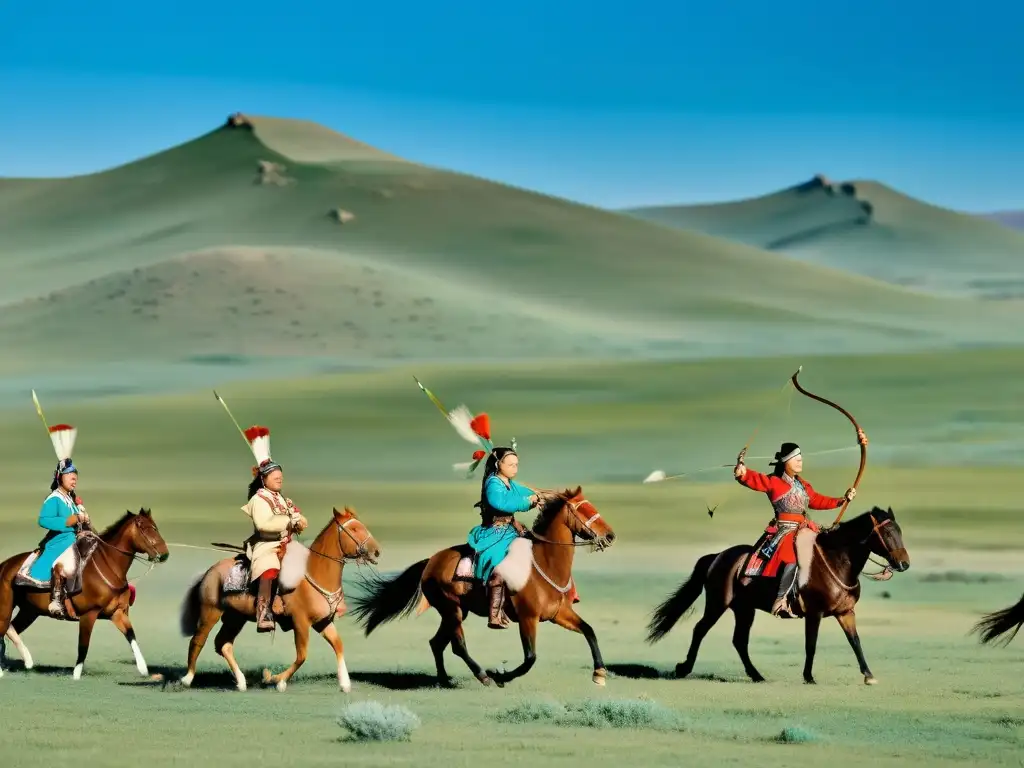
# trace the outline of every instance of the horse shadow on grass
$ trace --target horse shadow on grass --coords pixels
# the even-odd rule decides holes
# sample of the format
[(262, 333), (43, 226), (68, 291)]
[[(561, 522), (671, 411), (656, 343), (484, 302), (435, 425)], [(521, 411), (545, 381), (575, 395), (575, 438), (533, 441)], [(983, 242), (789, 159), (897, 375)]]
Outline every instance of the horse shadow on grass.
[[(634, 680), (667, 680), (676, 681), (681, 679), (676, 677), (674, 668), (670, 670), (660, 669), (651, 665), (636, 663), (620, 663), (618, 664), (607, 664), (606, 669), (613, 677), (617, 677)], [(743, 682), (748, 678), (734, 677), (726, 677), (712, 673), (691, 673), (684, 680), (699, 680), (726, 683), (736, 683)]]

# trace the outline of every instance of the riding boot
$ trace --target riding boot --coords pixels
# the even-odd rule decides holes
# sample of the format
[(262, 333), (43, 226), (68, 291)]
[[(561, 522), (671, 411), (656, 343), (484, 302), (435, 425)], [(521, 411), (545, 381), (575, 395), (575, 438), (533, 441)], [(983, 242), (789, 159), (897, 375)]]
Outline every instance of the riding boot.
[(275, 627), (275, 620), (272, 607), (276, 584), (276, 579), (271, 579), (261, 578), (259, 582), (259, 589), (256, 603), (257, 631), (262, 633), (273, 631)]
[(490, 595), (490, 606), (488, 627), (495, 629), (505, 629), (509, 622), (503, 610), (503, 606), (505, 595), (504, 583), (500, 579), (492, 578), (489, 585)]
[(51, 599), (48, 608), (50, 615), (56, 618), (65, 618), (64, 597), (64, 580), (62, 575), (56, 569), (51, 572)]
[(788, 594), (793, 585), (797, 571), (797, 564), (785, 564), (780, 580), (780, 584), (776, 600), (772, 609), (772, 614), (786, 618), (792, 618), (788, 603)]

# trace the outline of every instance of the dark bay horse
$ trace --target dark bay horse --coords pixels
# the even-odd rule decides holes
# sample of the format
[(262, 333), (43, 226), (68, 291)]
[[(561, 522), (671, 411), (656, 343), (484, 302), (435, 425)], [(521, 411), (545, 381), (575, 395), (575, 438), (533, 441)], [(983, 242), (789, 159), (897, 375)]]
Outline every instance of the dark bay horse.
[(576, 536), (601, 550), (612, 544), (616, 535), (579, 488), (544, 495), (531, 532), (515, 541), (501, 566), (507, 587), (504, 610), (509, 619), (518, 623), (524, 655), (523, 663), (510, 672), (486, 671), (469, 655), (462, 621), (469, 612), (483, 618), (489, 614), (485, 590), (478, 580), (455, 575), (460, 561), (473, 555), (468, 544), (452, 546), (416, 563), (390, 579), (377, 578), (367, 585), (364, 594), (353, 598), (353, 615), (362, 621), (367, 637), (380, 625), (400, 616), (409, 616), (417, 606), (434, 608), (442, 616), (439, 628), (430, 643), (440, 684), (447, 687), (453, 684), (445, 668), (443, 654), (449, 644), (484, 686), (494, 681), (500, 686), (528, 673), (536, 661), (536, 637), (539, 621), (549, 621), (584, 636), (592, 653), (594, 668), (592, 679), (595, 684), (605, 685), (606, 672), (594, 631), (574, 610), (569, 594), (573, 584), (572, 571)]
[[(798, 590), (794, 614), (805, 621), (805, 663), (803, 673), (805, 682), (814, 683), (812, 669), (821, 618), (833, 615), (842, 628), (857, 658), (866, 685), (876, 683), (864, 656), (857, 630), (854, 608), (860, 597), (859, 577), (871, 553), (885, 558), (893, 571), (904, 572), (911, 566), (900, 528), (891, 509), (876, 508), (815, 536), (809, 529), (801, 529), (796, 546), (800, 561), (800, 572), (794, 588)], [(648, 643), (661, 640), (682, 616), (690, 610), (702, 591), (706, 591), (704, 615), (696, 624), (686, 661), (676, 666), (676, 677), (686, 677), (693, 669), (701, 642), (727, 609), (732, 609), (735, 619), (733, 642), (748, 676), (757, 683), (765, 679), (753, 665), (748, 654), (749, 637), (757, 609), (770, 613), (778, 588), (778, 578), (754, 577), (747, 585), (741, 577), (741, 571), (753, 546), (737, 545), (718, 553), (708, 554), (699, 559), (690, 578), (655, 610), (649, 625)]]
[[(343, 644), (332, 621), (345, 610), (342, 578), (345, 561), (376, 563), (381, 547), (351, 508), (345, 507), (343, 513), (333, 508), (331, 518), (307, 549), (297, 542), (290, 543), (282, 560), (278, 594), (273, 607), (276, 623), (285, 631), (294, 631), (296, 658), (288, 669), (276, 675), (264, 668), (263, 681), (284, 692), (290, 679), (306, 660), (310, 628), (320, 634), (336, 653), (339, 689), (347, 694), (352, 688), (343, 653)], [(187, 591), (181, 610), (181, 632), (190, 637), (187, 673), (179, 682), (186, 687), (190, 686), (195, 674), (197, 660), (213, 627), (221, 620), (222, 624), (214, 640), (217, 653), (225, 659), (234, 677), (238, 691), (246, 690), (246, 681), (234, 657), (233, 644), (247, 621), (255, 622), (255, 584), (249, 584), (248, 564), (244, 557), (224, 558), (204, 572)]]
[[(139, 513), (127, 512), (99, 535), (87, 529), (79, 533), (75, 546), (82, 552), (89, 552), (81, 572), (81, 591), (65, 602), (65, 610), (72, 608), (65, 620), (77, 621), (79, 625), (78, 654), (72, 677), (77, 680), (82, 675), (94, 625), (99, 618), (109, 620), (121, 631), (131, 646), (139, 674), (146, 676), (148, 671), (128, 615), (130, 590), (127, 578), (128, 570), (138, 555), (145, 555), (150, 562), (165, 562), (170, 554), (149, 509), (140, 509)], [(16, 583), (16, 576), (30, 553), (25, 552), (14, 556), (0, 564), (0, 637), (12, 635), (29, 668), (31, 657), (18, 637), (40, 617), (53, 618), (48, 610), (50, 587), (38, 588)], [(18, 608), (17, 616), (12, 619), (14, 608)]]
[(1024, 624), (1024, 594), (1021, 599), (1014, 605), (1002, 610), (987, 614), (975, 626), (972, 631), (980, 634), (981, 643), (987, 644), (1006, 634), (1011, 633), (1000, 643), (1005, 646), (1014, 639), (1018, 632)]

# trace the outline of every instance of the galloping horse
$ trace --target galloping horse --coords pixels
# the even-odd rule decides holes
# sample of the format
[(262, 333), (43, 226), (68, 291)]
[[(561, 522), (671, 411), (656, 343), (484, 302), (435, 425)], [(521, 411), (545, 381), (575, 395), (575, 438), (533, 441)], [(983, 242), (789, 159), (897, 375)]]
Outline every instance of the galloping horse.
[[(343, 653), (343, 644), (333, 624), (334, 618), (343, 612), (344, 600), (342, 577), (345, 561), (377, 563), (381, 548), (353, 509), (345, 507), (343, 512), (334, 509), (330, 520), (307, 549), (297, 542), (290, 542), (283, 558), (279, 583), (281, 593), (275, 600), (274, 613), (277, 624), (286, 631), (294, 630), (296, 657), (289, 669), (275, 676), (264, 668), (263, 681), (285, 691), (288, 681), (306, 660), (310, 628), (315, 629), (335, 650), (339, 688), (347, 694), (352, 688)], [(249, 584), (249, 563), (242, 557), (224, 558), (204, 572), (188, 590), (181, 609), (181, 632), (190, 637), (187, 674), (179, 681), (187, 688), (195, 676), (197, 659), (213, 627), (222, 619), (222, 625), (214, 640), (217, 653), (225, 659), (234, 676), (238, 691), (246, 691), (246, 681), (234, 657), (233, 643), (247, 621), (255, 621), (255, 585)]]
[[(876, 684), (876, 680), (868, 668), (857, 631), (854, 608), (860, 596), (859, 578), (870, 554), (886, 558), (889, 568), (902, 573), (910, 567), (909, 556), (902, 540), (902, 533), (891, 508), (884, 510), (877, 508), (816, 535), (808, 528), (799, 530), (796, 545), (800, 567), (797, 588), (796, 616), (805, 619), (805, 661), (803, 676), (806, 683), (814, 683), (812, 669), (821, 618), (835, 615), (856, 655), (865, 684)], [(693, 669), (701, 642), (728, 607), (736, 615), (733, 642), (748, 675), (754, 682), (763, 682), (764, 678), (753, 665), (748, 654), (749, 637), (756, 610), (770, 612), (777, 590), (777, 579), (756, 577), (747, 585), (741, 577), (742, 568), (753, 546), (743, 544), (701, 557), (689, 579), (656, 609), (649, 625), (648, 643), (653, 643), (663, 638), (694, 603), (703, 591), (707, 592), (704, 614), (695, 627), (686, 661), (676, 666), (676, 677), (686, 677)]]
[(432, 605), (441, 616), (441, 625), (429, 643), (434, 656), (439, 683), (445, 687), (453, 684), (445, 669), (443, 654), (449, 644), (483, 685), (495, 682), (500, 686), (529, 672), (536, 660), (536, 634), (539, 621), (551, 621), (562, 627), (583, 634), (591, 650), (594, 667), (592, 682), (604, 686), (606, 673), (594, 630), (575, 612), (568, 595), (573, 585), (572, 568), (576, 535), (600, 549), (611, 545), (616, 535), (578, 488), (542, 497), (540, 509), (528, 538), (516, 539), (502, 565), (508, 590), (514, 594), (506, 597), (504, 609), (510, 620), (518, 622), (524, 654), (523, 664), (510, 672), (486, 671), (469, 655), (462, 625), (466, 613), (487, 617), (487, 601), (480, 581), (456, 575), (460, 560), (473, 554), (468, 544), (452, 546), (416, 563), (392, 579), (379, 579), (369, 585), (366, 594), (353, 598), (353, 614), (362, 620), (367, 637), (378, 625), (411, 613), (419, 605), (421, 611)]
[[(128, 511), (99, 535), (87, 529), (81, 532), (75, 543), (79, 556), (79, 562), (84, 562), (75, 578), (81, 580), (81, 591), (64, 602), (70, 620), (79, 622), (78, 654), (72, 677), (77, 680), (82, 675), (93, 629), (97, 619), (109, 619), (122, 633), (131, 646), (139, 674), (147, 676), (148, 670), (127, 614), (130, 600), (127, 572), (137, 555), (147, 555), (149, 562), (165, 562), (170, 554), (149, 509), (142, 508), (137, 514)], [(38, 617), (57, 618), (48, 613), (49, 586), (39, 587), (22, 581), (23, 566), (32, 553), (22, 553), (0, 563), (0, 638), (6, 635), (15, 642), (28, 668), (32, 666), (30, 655), (19, 637)], [(19, 608), (17, 617), (11, 618), (15, 607)], [(0, 652), (0, 666), (4, 656)]]
[(1005, 645), (1012, 641), (1024, 624), (1024, 594), (1021, 599), (1014, 605), (1002, 610), (987, 614), (975, 626), (972, 631), (980, 634), (982, 643), (986, 644), (1009, 632), (1009, 636), (1001, 643)]

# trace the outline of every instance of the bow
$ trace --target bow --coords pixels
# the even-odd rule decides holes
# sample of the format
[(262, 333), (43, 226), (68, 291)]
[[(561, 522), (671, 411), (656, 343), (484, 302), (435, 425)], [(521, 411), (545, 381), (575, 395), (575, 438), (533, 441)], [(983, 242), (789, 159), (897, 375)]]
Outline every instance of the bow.
[[(857, 433), (860, 452), (860, 463), (856, 477), (851, 487), (855, 490), (863, 475), (866, 465), (867, 454), (866, 445), (859, 439), (862, 431), (856, 420), (849, 412), (839, 405), (829, 400), (809, 392), (798, 383), (798, 375), (802, 369), (801, 365), (796, 372), (792, 375), (791, 380), (795, 388), (804, 395), (830, 406), (841, 412), (853, 425)], [(840, 522), (851, 500), (846, 499), (832, 525), (834, 527)]]

